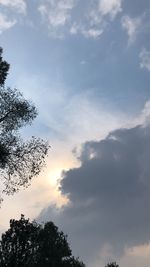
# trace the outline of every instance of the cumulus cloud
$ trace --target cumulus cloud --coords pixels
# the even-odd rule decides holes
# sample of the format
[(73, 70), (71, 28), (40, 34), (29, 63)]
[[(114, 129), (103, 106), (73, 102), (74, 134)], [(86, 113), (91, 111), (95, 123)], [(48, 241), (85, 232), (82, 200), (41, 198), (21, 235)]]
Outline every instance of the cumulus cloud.
[(104, 139), (100, 141), (91, 141), (83, 144), (81, 152), (78, 157), (80, 165), (77, 167), (63, 172), (60, 189), (62, 193), (68, 196), (70, 203), (57, 213), (51, 206), (40, 214), (39, 218), (42, 220), (52, 219), (67, 233), (69, 234), (74, 250), (80, 256), (92, 263), (93, 259), (97, 256), (105, 244), (109, 244), (115, 251), (123, 253), (124, 249), (128, 248), (149, 242), (150, 238), (150, 228), (149, 224), (150, 218), (149, 210), (150, 194), (150, 166), (149, 162), (150, 154), (150, 124), (139, 126), (131, 128), (118, 129), (112, 132)]
[(4, 31), (9, 29), (13, 27), (18, 21), (18, 16), (22, 15), (21, 16), (26, 14), (26, 2), (23, 0), (0, 0), (0, 6), (1, 10), (0, 15), (0, 33), (3, 33)]
[(122, 11), (121, 4), (122, 4), (122, 0), (100, 0), (96, 2), (96, 4), (90, 11), (87, 15), (89, 22), (89, 26), (85, 29), (81, 31), (84, 36), (87, 37), (91, 37), (95, 39), (101, 35), (104, 31), (109, 22), (109, 20), (114, 20), (118, 13)]
[[(80, 34), (87, 38), (92, 38), (96, 39), (102, 34), (108, 21), (110, 20), (114, 20), (118, 13), (122, 11), (121, 5), (123, 0), (104, 0), (86, 1), (81, 4), (81, 2), (76, 0), (60, 0), (56, 1), (52, 0), (41, 0), (41, 4), (39, 5), (38, 9), (41, 14), (44, 21), (48, 22), (48, 27), (51, 34), (52, 35), (56, 36), (60, 34), (59, 30), (61, 29), (61, 34), (66, 31), (67, 32), (74, 35), (76, 34)], [(78, 10), (82, 9), (82, 16), (78, 17)]]
[(75, 0), (60, 0), (56, 1), (52, 0), (45, 0), (39, 5), (38, 9), (42, 16), (42, 18), (48, 22), (48, 26), (50, 31), (52, 32), (56, 31), (56, 29), (65, 25), (70, 18), (70, 12), (74, 6), (75, 2)]
[(104, 31), (110, 20), (114, 20), (118, 13), (122, 11), (121, 4), (122, 4), (122, 0), (101, 0), (97, 1), (93, 8), (91, 8), (90, 12), (87, 14), (86, 15), (89, 21), (89, 23), (88, 27), (81, 30), (82, 34), (86, 37), (94, 38), (95, 39), (99, 37)]
[(83, 30), (82, 32), (84, 36), (88, 38), (91, 37), (95, 39), (99, 37), (100, 37), (103, 32), (103, 29), (97, 29), (91, 28), (87, 30)]
[(16, 24), (16, 20), (15, 19), (13, 20), (9, 20), (4, 14), (0, 13), (0, 33), (1, 33), (6, 30), (10, 29), (12, 27)]
[(122, 26), (127, 32), (129, 40), (128, 38), (129, 45), (130, 44), (132, 44), (136, 39), (136, 37), (138, 33), (140, 27), (142, 23), (142, 21), (141, 17), (136, 18), (132, 18), (128, 16), (123, 16), (122, 19)]
[(99, 10), (102, 15), (109, 15), (112, 17), (110, 18), (115, 18), (115, 17), (118, 13), (122, 11), (122, 6), (121, 8), (122, 0), (99, 0)]
[(10, 0), (0, 0), (0, 5), (15, 9), (16, 11), (20, 13), (24, 13), (25, 15), (26, 11), (26, 4), (24, 0), (12, 0), (14, 1)]
[(150, 51), (144, 48), (143, 48), (141, 52), (140, 53), (139, 58), (140, 56), (140, 67), (143, 69), (148, 69), (146, 70), (150, 71)]
[(82, 25), (79, 25), (75, 23), (71, 26), (70, 31), (70, 32), (73, 36), (74, 35), (78, 33), (82, 34), (84, 37), (89, 38), (97, 39), (98, 38), (102, 35), (104, 30), (103, 28), (99, 28), (99, 30), (97, 27), (93, 28), (95, 27), (86, 28)]

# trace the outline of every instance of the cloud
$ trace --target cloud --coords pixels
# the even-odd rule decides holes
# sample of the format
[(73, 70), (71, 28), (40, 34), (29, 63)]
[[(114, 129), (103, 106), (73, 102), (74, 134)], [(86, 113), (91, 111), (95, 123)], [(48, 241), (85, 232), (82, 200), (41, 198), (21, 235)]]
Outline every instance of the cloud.
[(122, 11), (121, 5), (122, 1), (120, 0), (98, 0), (100, 1), (95, 1), (93, 5), (86, 5), (84, 9), (82, 20), (80, 23), (76, 22), (73, 23), (70, 29), (70, 33), (74, 35), (77, 34), (81, 34), (86, 38), (91, 38), (96, 39), (100, 37), (109, 23), (110, 20), (114, 20), (117, 14)]
[[(10, 29), (11, 28), (15, 25), (17, 24), (18, 20), (18, 14), (25, 15), (26, 13), (26, 4), (24, 0), (12, 0), (14, 1), (8, 0), (0, 0), (0, 6), (1, 10), (0, 15), (0, 33), (2, 33), (6, 30)], [(17, 14), (17, 17), (16, 15)]]
[[(106, 26), (108, 20), (114, 20), (118, 13), (122, 11), (121, 4), (123, 0), (106, 0), (86, 1), (81, 4), (81, 2), (76, 0), (60, 0), (56, 1), (52, 0), (42, 0), (40, 5), (39, 5), (38, 9), (41, 14), (44, 21), (48, 22), (48, 26), (51, 36), (63, 36), (65, 32), (73, 35), (80, 34), (87, 38), (92, 38), (96, 39), (102, 34)], [(82, 12), (82, 16), (78, 17), (78, 13)], [(61, 29), (61, 34), (60, 32)]]
[(0, 33), (1, 33), (6, 30), (10, 29), (12, 27), (16, 24), (16, 20), (15, 19), (13, 20), (9, 20), (4, 14), (0, 13)]
[(14, 1), (10, 0), (0, 0), (0, 5), (5, 6), (11, 8), (12, 8), (17, 12), (25, 14), (26, 12), (26, 4), (24, 0), (12, 0)]
[(99, 11), (103, 16), (108, 15), (110, 15), (111, 18), (114, 19), (118, 13), (122, 11), (122, 6), (121, 8), (122, 0), (99, 0)]
[(142, 51), (141, 51), (139, 56), (141, 61), (140, 63), (140, 67), (143, 69), (148, 69), (146, 70), (150, 71), (150, 51), (149, 51), (145, 48), (143, 48)]
[(94, 38), (94, 39), (98, 37), (102, 34), (109, 23), (110, 20), (114, 20), (118, 13), (122, 11), (121, 5), (122, 1), (123, 0), (100, 0), (96, 2), (96, 4), (90, 11), (87, 15), (87, 17), (89, 21), (89, 26), (81, 31), (84, 36), (86, 37), (90, 37)]
[(122, 24), (123, 30), (124, 28), (127, 32), (128, 36), (129, 40), (128, 38), (128, 43), (131, 44), (135, 41), (141, 25), (142, 23), (142, 19), (141, 17), (133, 18), (132, 18), (126, 15), (122, 17)]
[(87, 28), (89, 27), (85, 28), (83, 25), (79, 25), (75, 23), (71, 26), (70, 30), (70, 34), (75, 35), (79, 33), (85, 37), (87, 38), (91, 38), (96, 39), (100, 37), (103, 33), (104, 30), (101, 28), (98, 29), (97, 27), (93, 27)]
[(124, 257), (123, 256), (120, 260), (120, 264), (122, 267), (129, 266), (138, 266), (136, 267), (145, 266), (149, 266), (149, 262), (150, 248), (150, 243), (146, 243), (148, 244), (143, 244), (139, 246), (136, 246), (132, 248), (128, 249), (126, 249)]
[(97, 29), (91, 28), (87, 30), (83, 30), (82, 33), (86, 38), (92, 38), (96, 39), (102, 35), (103, 31), (103, 29)]
[(85, 23), (85, 25), (88, 25), (82, 29), (81, 30), (80, 32), (87, 38), (92, 38), (97, 39), (100, 35), (104, 34), (103, 33), (110, 21), (114, 20), (118, 13), (122, 11), (121, 4), (122, 4), (122, 0), (100, 0), (98, 1), (97, 1), (93, 8), (90, 9), (90, 12), (85, 16), (88, 18), (89, 24), (89, 26), (88, 23)]
[(54, 208), (50, 207), (41, 213), (40, 220), (53, 219), (70, 237), (74, 251), (92, 264), (92, 262), (103, 248), (105, 244), (109, 244), (113, 248), (114, 254), (117, 258), (119, 252), (123, 253), (125, 248), (128, 248), (149, 242), (150, 238), (149, 224), (150, 216), (149, 212), (150, 192), (150, 167), (149, 163), (150, 153), (150, 124), (129, 128), (119, 129), (112, 132), (104, 139), (100, 141), (90, 141), (83, 144), (81, 152), (78, 157), (79, 162), (79, 166), (63, 172), (60, 189), (63, 194), (69, 196), (70, 204), (55, 214)]
[[(134, 246), (131, 248), (125, 248), (124, 253), (122, 256), (117, 259), (117, 263), (122, 267), (131, 266), (141, 267), (142, 266), (149, 266), (150, 245), (150, 243), (146, 243), (148, 244), (138, 245), (140, 246)], [(113, 252), (113, 251), (112, 247), (107, 244), (108, 245), (105, 245), (101, 251), (97, 260), (94, 265), (94, 267), (102, 267), (106, 266), (106, 263), (116, 261), (116, 258)]]
[(70, 18), (70, 12), (74, 6), (75, 2), (75, 0), (60, 0), (56, 1), (52, 0), (45, 0), (39, 5), (38, 9), (42, 16), (43, 20), (45, 20), (46, 19), (48, 23), (48, 27), (51, 33), (55, 31), (56, 31), (56, 29), (63, 26), (67, 23)]

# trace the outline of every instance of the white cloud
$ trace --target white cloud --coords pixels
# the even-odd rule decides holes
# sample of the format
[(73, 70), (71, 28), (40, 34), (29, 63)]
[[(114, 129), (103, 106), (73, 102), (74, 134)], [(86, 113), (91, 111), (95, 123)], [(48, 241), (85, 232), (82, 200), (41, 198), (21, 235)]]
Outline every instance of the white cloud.
[(92, 38), (96, 39), (100, 37), (100, 36), (103, 32), (103, 29), (97, 29), (91, 28), (87, 30), (83, 30), (82, 33), (86, 38)]
[(97, 39), (104, 31), (109, 22), (109, 20), (114, 20), (117, 14), (122, 11), (121, 5), (122, 1), (123, 0), (98, 0), (96, 3), (96, 4), (93, 9), (90, 10), (89, 14), (85, 14), (88, 18), (89, 22), (87, 27), (83, 27), (83, 29), (79, 31), (87, 38), (92, 38)]
[(127, 32), (129, 40), (128, 39), (129, 44), (133, 43), (135, 40), (138, 33), (140, 27), (142, 23), (142, 19), (141, 17), (133, 18), (132, 18), (128, 16), (123, 16), (122, 19), (122, 26)]
[(12, 27), (16, 24), (16, 20), (15, 19), (13, 20), (9, 20), (4, 14), (0, 13), (0, 33), (1, 33), (6, 30), (10, 29)]
[(110, 15), (112, 19), (115, 18), (118, 13), (122, 11), (121, 4), (122, 4), (122, 0), (99, 0), (99, 10), (102, 15)]
[[(16, 13), (22, 14), (25, 15), (26, 13), (26, 4), (24, 0), (0, 0), (0, 8), (2, 9), (0, 15), (0, 33), (4, 32), (4, 31), (9, 29), (13, 27), (17, 22), (17, 18), (15, 17)], [(8, 15), (10, 10), (14, 12), (10, 15), (12, 15), (12, 18), (10, 19), (9, 15)], [(2, 10), (4, 11), (2, 14)], [(3, 7), (4, 9), (1, 8)], [(7, 12), (8, 10), (8, 14)]]
[[(38, 7), (38, 9), (41, 14), (44, 21), (48, 22), (48, 26), (51, 36), (56, 36), (60, 34), (60, 32), (62, 36), (66, 30), (72, 35), (81, 34), (86, 38), (92, 38), (96, 39), (102, 34), (109, 20), (113, 20), (119, 12), (123, 11), (121, 5), (123, 0), (97, 0), (93, 2), (91, 1), (85, 1), (83, 5), (84, 6), (80, 6), (80, 1), (74, 0), (60, 0), (56, 1), (52, 0), (41, 0), (40, 4)], [(71, 13), (76, 4), (78, 9), (82, 8), (82, 15), (79, 20), (74, 12)], [(61, 28), (61, 33), (60, 31)]]
[(80, 30), (80, 26), (76, 23), (73, 23), (73, 24), (70, 29), (70, 33), (73, 35), (77, 34)]
[(96, 39), (100, 37), (100, 34), (101, 36), (103, 32), (103, 28), (97, 27), (94, 28), (94, 27), (85, 28), (84, 25), (79, 25), (75, 23), (71, 26), (70, 31), (70, 33), (73, 35), (80, 33), (81, 34), (85, 37), (87, 38), (91, 38)]
[(60, 0), (56, 1), (52, 0), (45, 0), (47, 1), (43, 1), (41, 5), (40, 5), (38, 9), (40, 12), (44, 20), (47, 19), (48, 23), (48, 25), (50, 29), (59, 27), (60, 26), (64, 26), (69, 19), (70, 17), (70, 12), (74, 6), (75, 2), (75, 0)]
[(10, 8), (14, 8), (17, 12), (25, 14), (26, 12), (26, 4), (24, 0), (0, 0), (0, 5), (2, 5)]
[(149, 72), (150, 70), (150, 51), (146, 50), (148, 49), (143, 48), (139, 56), (141, 61), (140, 64), (140, 66), (143, 70), (143, 68), (148, 70)]

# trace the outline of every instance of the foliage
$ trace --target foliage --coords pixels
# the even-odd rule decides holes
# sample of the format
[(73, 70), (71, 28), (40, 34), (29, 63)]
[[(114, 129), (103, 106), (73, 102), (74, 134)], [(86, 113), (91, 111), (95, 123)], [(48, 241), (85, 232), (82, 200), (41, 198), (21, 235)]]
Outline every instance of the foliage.
[(115, 262), (110, 262), (112, 263), (108, 263), (105, 267), (119, 267), (119, 265)]
[(73, 257), (67, 241), (67, 237), (62, 232), (58, 231), (58, 228), (51, 222), (47, 222), (43, 227), (35, 222), (31, 222), (25, 219), (22, 214), (20, 220), (10, 220), (10, 229), (2, 235), (2, 239), (0, 243), (0, 267), (25, 267), (23, 266), (30, 267), (86, 267), (83, 263)]
[(9, 70), (9, 64), (5, 61), (4, 61), (2, 57), (2, 53), (3, 51), (1, 47), (0, 48), (0, 86), (3, 86)]
[(25, 187), (29, 185), (32, 177), (39, 174), (41, 170), (45, 163), (45, 157), (48, 152), (48, 143), (41, 139), (33, 137), (28, 141), (24, 142), (21, 138), (19, 133), (19, 129), (24, 126), (31, 124), (34, 119), (37, 115), (37, 111), (35, 107), (31, 102), (26, 100), (20, 92), (16, 89), (6, 88), (5, 86), (5, 82), (9, 69), (9, 64), (3, 60), (2, 55), (2, 48), (0, 48), (0, 165), (1, 179), (0, 183), (4, 185), (3, 193), (9, 194), (13, 194), (14, 192), (18, 191), (20, 187)]

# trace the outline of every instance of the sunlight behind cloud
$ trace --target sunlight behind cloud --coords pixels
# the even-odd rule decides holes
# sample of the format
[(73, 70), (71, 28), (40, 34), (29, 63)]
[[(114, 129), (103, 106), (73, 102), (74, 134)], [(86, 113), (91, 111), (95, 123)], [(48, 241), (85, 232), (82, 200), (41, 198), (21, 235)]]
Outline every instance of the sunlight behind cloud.
[(150, 21), (150, 13), (148, 0), (55, 0), (0, 0), (0, 29), (1, 45), (4, 51), (5, 59), (11, 66), (6, 85), (20, 90), (26, 99), (32, 100), (38, 111), (38, 116), (31, 127), (25, 127), (21, 129), (21, 137), (27, 141), (32, 135), (49, 141), (50, 148), (45, 170), (36, 178), (32, 180), (29, 188), (22, 190), (12, 196), (6, 196), (0, 210), (0, 231), (5, 231), (10, 218), (19, 218), (22, 213), (28, 218), (54, 221), (69, 237), (76, 255), (81, 257), (88, 267), (104, 267), (110, 261), (116, 261), (120, 267), (133, 266), (148, 266), (150, 254), (150, 234), (148, 205), (150, 197), (149, 167), (150, 149), (150, 87), (150, 37), (149, 29)]

